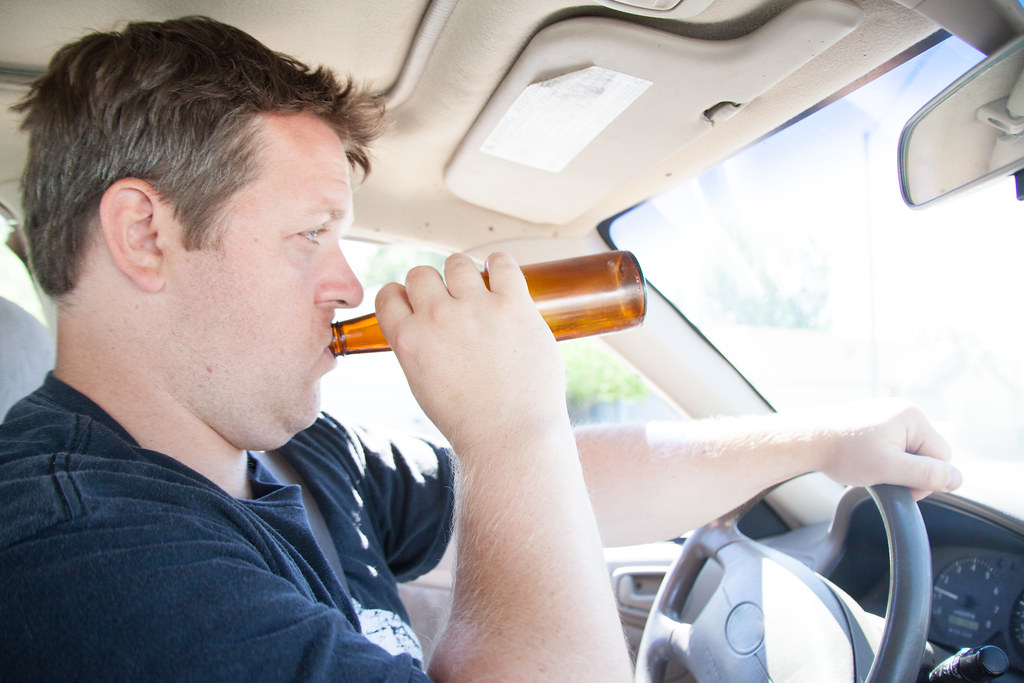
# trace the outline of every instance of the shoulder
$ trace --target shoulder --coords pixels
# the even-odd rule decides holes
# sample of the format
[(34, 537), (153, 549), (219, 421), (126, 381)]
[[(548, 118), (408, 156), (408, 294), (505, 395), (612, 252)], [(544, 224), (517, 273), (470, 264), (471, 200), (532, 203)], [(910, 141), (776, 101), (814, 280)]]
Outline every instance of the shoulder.
[(55, 527), (91, 517), (111, 518), (137, 515), (149, 510), (171, 511), (176, 508), (201, 507), (203, 499), (224, 498), (216, 495), (212, 484), (204, 484), (200, 477), (166, 455), (140, 449), (117, 424), (96, 416), (65, 407), (42, 392), (36, 392), (20, 402), (0, 426), (0, 518), (6, 521), (0, 528), (0, 550)]
[[(69, 520), (83, 511), (81, 493), (75, 484), (76, 468), (72, 463), (90, 451), (90, 446), (103, 448), (103, 435), (95, 433), (93, 422), (86, 416), (58, 409), (41, 396), (33, 395), (19, 402), (0, 428), (0, 517), (7, 521), (0, 529), (0, 547), (5, 547), (49, 527)], [(119, 446), (114, 438), (107, 446), (116, 451)]]

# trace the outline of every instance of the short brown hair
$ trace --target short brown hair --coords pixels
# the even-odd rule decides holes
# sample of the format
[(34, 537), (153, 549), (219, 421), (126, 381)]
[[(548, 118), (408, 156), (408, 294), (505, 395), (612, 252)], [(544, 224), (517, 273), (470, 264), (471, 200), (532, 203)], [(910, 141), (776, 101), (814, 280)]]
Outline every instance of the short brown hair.
[(174, 21), (129, 23), (121, 32), (93, 33), (57, 51), (45, 72), (13, 110), (24, 115), (22, 129), (30, 133), (29, 159), (23, 177), (23, 210), (32, 271), (40, 287), (53, 297), (65, 294), (75, 286), (81, 253), (89, 238), (100, 199), (107, 188), (117, 180), (131, 176), (149, 182), (174, 209), (185, 230), (185, 248), (196, 249), (216, 245), (219, 235), (213, 226), (226, 201), (255, 177), (257, 144), (254, 130), (260, 114), (310, 112), (329, 124), (343, 142), (351, 165), (368, 174), (370, 167), (369, 146), (384, 129), (382, 103), (371, 94), (337, 78), (324, 66), (313, 70), (294, 59), (272, 51), (241, 30), (204, 17), (185, 17)]

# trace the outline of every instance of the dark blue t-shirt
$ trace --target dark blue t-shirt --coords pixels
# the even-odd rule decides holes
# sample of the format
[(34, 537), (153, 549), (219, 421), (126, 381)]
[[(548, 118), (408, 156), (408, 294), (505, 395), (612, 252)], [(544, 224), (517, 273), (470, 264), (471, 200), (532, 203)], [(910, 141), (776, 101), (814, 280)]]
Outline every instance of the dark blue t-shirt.
[(139, 447), (123, 428), (87, 397), (49, 375), (43, 387), (13, 407), (0, 429), (0, 680), (280, 680), (426, 681), (396, 585), (433, 568), (447, 545), (453, 506), (450, 453), (421, 440), (382, 440), (324, 417), (279, 450), (315, 497), (345, 571), (340, 582), (311, 534), (298, 486), (280, 486), (257, 460), (250, 461), (254, 500), (236, 500), (201, 475), (165, 455)]

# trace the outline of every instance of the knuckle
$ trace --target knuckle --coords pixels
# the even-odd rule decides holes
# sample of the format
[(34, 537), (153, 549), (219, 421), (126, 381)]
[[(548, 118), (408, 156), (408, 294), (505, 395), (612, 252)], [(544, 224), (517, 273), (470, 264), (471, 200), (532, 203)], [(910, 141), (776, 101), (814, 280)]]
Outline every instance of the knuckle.
[(510, 268), (518, 268), (518, 265), (515, 259), (510, 255), (504, 252), (494, 252), (488, 256), (487, 262), (493, 267)]
[(409, 270), (406, 276), (406, 287), (412, 287), (422, 285), (438, 278), (438, 273), (433, 267), (424, 265), (418, 265)]
[(449, 256), (445, 261), (444, 268), (446, 272), (451, 272), (455, 270), (462, 270), (471, 269), (476, 270), (476, 265), (472, 259), (467, 255), (460, 253), (456, 253)]
[(920, 407), (917, 404), (910, 400), (905, 398), (899, 398), (895, 400), (897, 411), (897, 413), (916, 421), (924, 418), (924, 413)]

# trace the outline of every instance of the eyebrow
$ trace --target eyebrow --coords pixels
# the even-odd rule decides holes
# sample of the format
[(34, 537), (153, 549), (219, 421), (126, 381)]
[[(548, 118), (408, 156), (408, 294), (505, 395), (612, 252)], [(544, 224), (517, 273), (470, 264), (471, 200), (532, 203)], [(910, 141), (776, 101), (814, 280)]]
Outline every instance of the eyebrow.
[(354, 223), (354, 212), (350, 210), (338, 209), (329, 209), (327, 213), (331, 222), (336, 222), (340, 224), (340, 231), (343, 236), (349, 232)]

